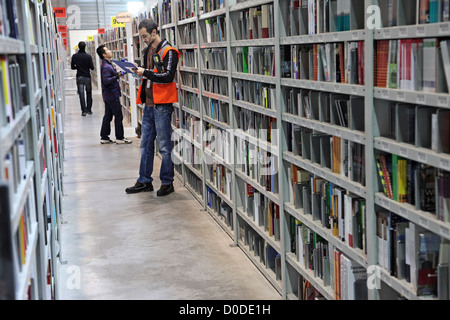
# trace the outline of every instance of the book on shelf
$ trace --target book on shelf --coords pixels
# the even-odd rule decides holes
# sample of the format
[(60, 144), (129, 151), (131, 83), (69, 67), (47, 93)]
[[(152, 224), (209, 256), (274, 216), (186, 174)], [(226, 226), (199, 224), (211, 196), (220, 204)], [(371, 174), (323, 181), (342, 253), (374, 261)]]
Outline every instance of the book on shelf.
[(10, 193), (11, 191), (9, 185), (5, 183), (0, 183), (0, 257), (0, 300), (13, 300), (16, 298), (15, 293), (16, 287), (15, 278), (16, 280), (15, 272), (14, 253), (13, 248), (11, 228), (10, 199), (12, 199)]
[(447, 89), (449, 93), (450, 91), (450, 40), (440, 40), (440, 45), (445, 75), (447, 85)]

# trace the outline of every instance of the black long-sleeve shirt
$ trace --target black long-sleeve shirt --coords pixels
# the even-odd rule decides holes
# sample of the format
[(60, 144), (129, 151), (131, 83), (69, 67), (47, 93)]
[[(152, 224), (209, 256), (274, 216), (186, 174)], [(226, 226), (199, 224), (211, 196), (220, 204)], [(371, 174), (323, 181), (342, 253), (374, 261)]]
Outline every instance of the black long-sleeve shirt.
[(93, 61), (91, 56), (85, 52), (77, 52), (79, 53), (75, 53), (72, 57), (71, 64), (71, 69), (73, 70), (77, 70), (76, 78), (81, 76), (90, 78), (91, 77), (90, 72), (90, 70), (94, 70), (94, 68)]

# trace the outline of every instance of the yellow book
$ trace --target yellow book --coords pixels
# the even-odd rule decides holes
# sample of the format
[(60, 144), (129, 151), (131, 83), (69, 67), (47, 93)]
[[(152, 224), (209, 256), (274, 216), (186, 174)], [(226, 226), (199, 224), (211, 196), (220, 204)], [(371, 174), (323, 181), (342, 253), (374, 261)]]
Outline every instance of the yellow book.
[(398, 202), (402, 203), (407, 202), (407, 160), (403, 159), (399, 159), (398, 162)]

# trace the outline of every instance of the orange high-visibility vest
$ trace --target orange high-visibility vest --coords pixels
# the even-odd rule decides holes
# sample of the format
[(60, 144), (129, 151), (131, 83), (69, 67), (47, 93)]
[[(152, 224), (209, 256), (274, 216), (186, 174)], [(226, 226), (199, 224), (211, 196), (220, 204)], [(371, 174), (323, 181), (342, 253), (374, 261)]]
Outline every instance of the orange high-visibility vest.
[[(153, 98), (155, 104), (166, 104), (178, 102), (176, 82), (175, 76), (171, 83), (161, 83), (153, 82)], [(178, 54), (178, 58), (180, 58), (180, 54), (178, 50), (168, 45), (161, 47), (158, 53), (163, 61), (165, 56), (169, 50), (174, 50)], [(154, 73), (158, 73), (158, 71), (155, 67)]]

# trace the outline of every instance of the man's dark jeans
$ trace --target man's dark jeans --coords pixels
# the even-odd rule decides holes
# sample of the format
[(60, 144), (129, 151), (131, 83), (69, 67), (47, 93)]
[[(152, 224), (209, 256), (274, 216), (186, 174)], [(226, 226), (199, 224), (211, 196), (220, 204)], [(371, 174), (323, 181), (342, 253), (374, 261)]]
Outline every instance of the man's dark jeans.
[(80, 101), (81, 109), (82, 113), (87, 113), (92, 111), (92, 88), (91, 79), (92, 78), (88, 77), (79, 76), (76, 81), (77, 85), (78, 93)]
[(122, 108), (120, 98), (117, 98), (109, 101), (105, 101), (105, 112), (102, 123), (100, 134), (102, 140), (109, 140), (109, 136), (111, 132), (111, 122), (114, 116), (115, 136), (116, 140), (120, 140), (124, 139), (124, 133)]

